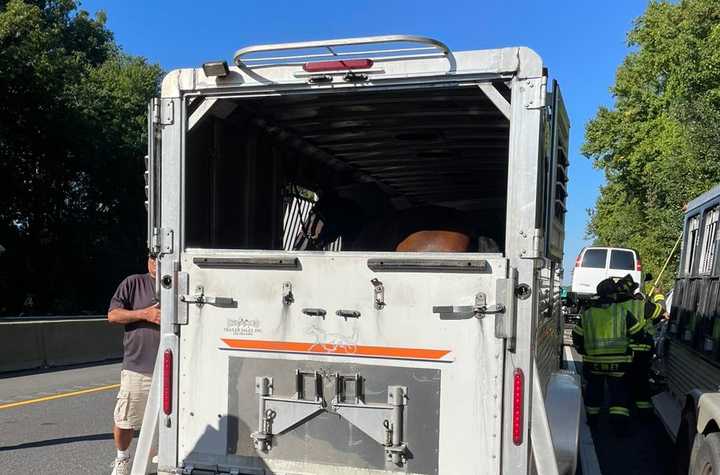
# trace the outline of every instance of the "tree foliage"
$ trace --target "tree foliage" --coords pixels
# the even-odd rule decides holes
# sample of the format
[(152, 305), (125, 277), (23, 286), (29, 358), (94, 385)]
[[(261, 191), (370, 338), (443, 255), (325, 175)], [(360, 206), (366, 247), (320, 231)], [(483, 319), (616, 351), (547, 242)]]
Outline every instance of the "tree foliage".
[[(583, 153), (605, 172), (606, 182), (589, 220), (588, 233), (598, 244), (627, 246), (637, 248), (643, 257), (646, 269), (657, 275), (681, 231), (684, 205), (720, 181), (720, 3), (715, 0), (686, 0), (674, 3), (653, 0), (627, 36), (631, 51), (617, 71), (615, 83), (611, 90), (615, 100), (613, 109), (602, 107), (587, 125)], [(677, 254), (663, 280), (665, 289), (670, 285), (677, 266)]]
[(18, 313), (29, 295), (33, 297), (35, 312), (57, 312), (103, 311), (115, 285), (127, 273), (141, 271), (145, 232), (143, 200), (143, 156), (145, 152), (147, 102), (157, 91), (161, 69), (143, 59), (124, 54), (115, 43), (112, 34), (106, 27), (103, 12), (92, 17), (72, 0), (12, 0), (0, 5), (0, 186), (0, 242), (7, 250), (0, 258), (0, 313)]

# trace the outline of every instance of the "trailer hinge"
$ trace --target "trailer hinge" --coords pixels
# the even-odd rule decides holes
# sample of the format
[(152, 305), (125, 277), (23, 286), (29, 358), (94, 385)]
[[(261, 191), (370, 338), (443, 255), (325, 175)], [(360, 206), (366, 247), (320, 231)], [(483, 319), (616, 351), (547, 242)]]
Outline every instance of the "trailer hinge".
[(547, 79), (546, 75), (541, 77), (522, 80), (524, 88), (526, 88), (526, 92), (524, 96), (523, 104), (526, 109), (543, 109), (546, 105), (546, 99), (547, 95), (546, 91), (547, 83)]
[(153, 125), (154, 124), (160, 124), (161, 114), (160, 101), (161, 100), (157, 98), (153, 98), (151, 103), (152, 105), (152, 112), (151, 116)]
[(173, 254), (173, 230), (169, 228), (159, 228), (158, 244), (157, 242), (159, 252), (163, 254)]
[(544, 244), (543, 241), (543, 232), (538, 228), (536, 228), (529, 234), (524, 231), (520, 232), (522, 238), (524, 238), (526, 245), (520, 250), (520, 258), (525, 259), (537, 259), (543, 257)]
[(154, 98), (152, 101), (152, 120), (153, 124), (166, 125), (172, 125), (174, 122), (174, 102), (170, 99), (160, 99)]
[(160, 246), (160, 230), (156, 227), (152, 227), (152, 233), (150, 241), (150, 247), (149, 251), (155, 254), (159, 254), (161, 249)]

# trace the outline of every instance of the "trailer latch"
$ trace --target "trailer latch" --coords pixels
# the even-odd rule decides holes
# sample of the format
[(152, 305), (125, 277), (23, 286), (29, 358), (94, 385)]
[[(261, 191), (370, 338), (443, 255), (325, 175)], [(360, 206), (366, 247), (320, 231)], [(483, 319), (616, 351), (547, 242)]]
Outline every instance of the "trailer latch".
[(385, 297), (385, 292), (384, 285), (378, 278), (374, 278), (370, 281), (373, 286), (374, 300), (374, 308), (377, 310), (382, 310), (386, 306)]
[(498, 303), (491, 305), (487, 305), (486, 300), (486, 295), (480, 291), (475, 297), (475, 305), (471, 306), (433, 306), (433, 313), (439, 314), (441, 320), (462, 320), (474, 318), (481, 319), (490, 314), (499, 314), (505, 312), (505, 305)]
[(180, 295), (180, 301), (186, 303), (194, 303), (199, 306), (207, 304), (219, 307), (233, 308), (237, 308), (237, 301), (230, 297), (223, 297), (209, 296), (204, 294), (204, 287), (198, 286), (195, 294)]

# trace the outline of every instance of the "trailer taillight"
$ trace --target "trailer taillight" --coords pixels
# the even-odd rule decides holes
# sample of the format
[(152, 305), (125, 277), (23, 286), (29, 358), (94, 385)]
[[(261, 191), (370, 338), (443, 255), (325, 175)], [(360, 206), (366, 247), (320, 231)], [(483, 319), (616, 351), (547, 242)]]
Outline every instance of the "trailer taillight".
[(173, 352), (169, 349), (164, 351), (163, 360), (162, 389), (162, 404), (164, 415), (170, 415), (172, 411), (172, 383), (173, 361)]
[(636, 271), (642, 271), (642, 264), (640, 258), (637, 258), (636, 261)]
[(311, 62), (305, 63), (303, 66), (303, 70), (311, 73), (333, 71), (340, 71), (358, 69), (367, 69), (373, 66), (373, 61), (370, 59), (354, 59), (352, 60), (339, 60), (333, 61)]
[(520, 368), (514, 370), (513, 383), (512, 425), (513, 423), (512, 431), (513, 443), (516, 445), (521, 445), (523, 437), (523, 418), (524, 412), (523, 408), (524, 400), (524, 374)]
[(577, 257), (575, 263), (575, 267), (580, 267), (581, 265), (581, 260), (582, 252), (580, 252)]

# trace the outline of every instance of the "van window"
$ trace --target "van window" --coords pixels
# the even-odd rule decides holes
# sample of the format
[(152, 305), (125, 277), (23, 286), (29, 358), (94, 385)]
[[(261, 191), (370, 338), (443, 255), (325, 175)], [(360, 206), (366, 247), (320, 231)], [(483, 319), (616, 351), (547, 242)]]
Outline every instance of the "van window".
[(594, 268), (605, 268), (607, 254), (607, 250), (603, 249), (587, 249), (583, 257), (581, 267)]
[(632, 251), (616, 250), (612, 250), (611, 253), (610, 268), (613, 269), (624, 270), (628, 270), (632, 271), (636, 270), (634, 253)]

